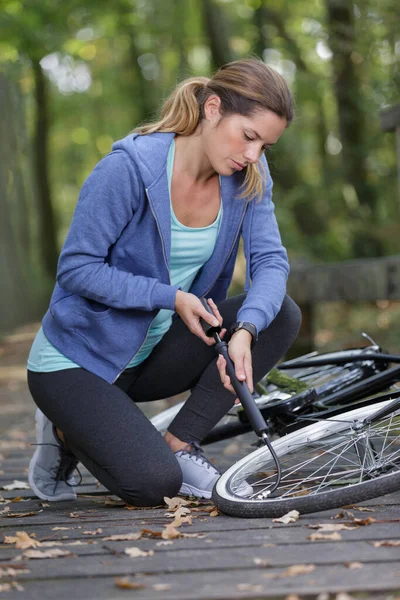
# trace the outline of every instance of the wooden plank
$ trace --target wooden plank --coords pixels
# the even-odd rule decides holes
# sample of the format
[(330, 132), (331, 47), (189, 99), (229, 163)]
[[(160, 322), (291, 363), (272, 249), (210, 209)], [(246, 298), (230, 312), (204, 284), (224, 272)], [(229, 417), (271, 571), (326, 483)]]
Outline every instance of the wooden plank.
[[(216, 571), (208, 573), (172, 573), (164, 573), (159, 575), (143, 573), (134, 578), (135, 582), (144, 584), (144, 589), (129, 590), (117, 589), (113, 577), (108, 576), (83, 579), (72, 581), (68, 579), (50, 579), (46, 581), (23, 581), (24, 593), (20, 596), (32, 600), (70, 600), (73, 593), (74, 600), (85, 600), (95, 598), (99, 600), (116, 600), (131, 598), (142, 600), (154, 600), (158, 598), (162, 600), (224, 600), (272, 598), (284, 598), (290, 594), (314, 596), (320, 592), (340, 593), (372, 592), (374, 600), (387, 600), (389, 591), (396, 592), (399, 588), (399, 576), (395, 566), (371, 563), (354, 577), (354, 571), (342, 565), (331, 567), (322, 566), (317, 568), (310, 574), (284, 578), (282, 569), (241, 569), (233, 571)], [(2, 595), (2, 598), (20, 598), (16, 592)], [(163, 590), (156, 587), (162, 584), (168, 588)], [(396, 597), (394, 592), (391, 597)]]
[(385, 300), (400, 300), (400, 256), (391, 256), (382, 258), (357, 260), (317, 265), (293, 264), (288, 283), (288, 292), (297, 302), (302, 304), (311, 302), (315, 303), (321, 301), (346, 301), (351, 302)]

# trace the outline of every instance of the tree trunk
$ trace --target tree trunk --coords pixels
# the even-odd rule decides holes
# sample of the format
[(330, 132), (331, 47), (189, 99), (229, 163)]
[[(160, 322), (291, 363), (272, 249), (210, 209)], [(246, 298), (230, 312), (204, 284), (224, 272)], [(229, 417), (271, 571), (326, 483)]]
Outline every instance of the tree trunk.
[(32, 58), (32, 65), (35, 83), (35, 95), (36, 115), (33, 148), (34, 171), (38, 193), (39, 215), (39, 242), (43, 264), (47, 274), (54, 278), (56, 274), (58, 255), (56, 221), (52, 204), (49, 178), (48, 145), (49, 115), (47, 85), (39, 60)]
[(213, 67), (214, 69), (218, 69), (223, 65), (233, 60), (233, 54), (230, 47), (226, 18), (221, 9), (213, 0), (202, 0), (202, 8), (204, 28), (206, 34), (209, 42)]
[(365, 141), (366, 124), (360, 85), (359, 69), (352, 59), (355, 49), (354, 3), (349, 0), (327, 0), (327, 7), (329, 42), (330, 47), (333, 53), (332, 63), (339, 122), (339, 129), (341, 141), (343, 146), (342, 155), (343, 167), (346, 179), (353, 187), (357, 195), (359, 204), (369, 209), (370, 215), (374, 214), (377, 201), (376, 190), (368, 181), (367, 157), (367, 147)]

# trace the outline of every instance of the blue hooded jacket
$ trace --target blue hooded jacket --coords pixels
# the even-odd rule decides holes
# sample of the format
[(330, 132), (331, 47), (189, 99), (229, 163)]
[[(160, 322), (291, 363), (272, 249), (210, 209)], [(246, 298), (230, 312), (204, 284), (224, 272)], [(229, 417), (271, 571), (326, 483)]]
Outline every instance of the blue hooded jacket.
[[(170, 284), (169, 265), (171, 238), (170, 203), (166, 168), (168, 152), (174, 133), (155, 133), (147, 135), (132, 134), (114, 144), (111, 152), (99, 162), (83, 185), (68, 234), (59, 259), (57, 279), (48, 310), (43, 319), (43, 330), (50, 342), (69, 359), (112, 384), (143, 344), (152, 321), (161, 308), (174, 310), (175, 296), (178, 288)], [(282, 245), (271, 198), (272, 184), (266, 161), (261, 157), (267, 173), (266, 191), (260, 202), (237, 198), (244, 174), (236, 173), (231, 176), (221, 176), (221, 195), (223, 206), (223, 218), (213, 254), (200, 270), (189, 291), (199, 297), (211, 297), (217, 303), (226, 298), (228, 288), (231, 281), (240, 238), (242, 234), (246, 261), (246, 284), (247, 296), (238, 314), (238, 319), (254, 323), (259, 331), (267, 327), (278, 313), (284, 297), (289, 269), (286, 252)]]

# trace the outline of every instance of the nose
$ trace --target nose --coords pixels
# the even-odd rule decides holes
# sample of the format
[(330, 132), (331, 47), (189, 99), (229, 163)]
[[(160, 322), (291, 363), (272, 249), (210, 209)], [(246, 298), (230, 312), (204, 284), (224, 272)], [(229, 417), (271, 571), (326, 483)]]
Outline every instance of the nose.
[(246, 163), (255, 163), (259, 160), (260, 155), (255, 147), (250, 147), (252, 148), (247, 148), (244, 154), (244, 156)]

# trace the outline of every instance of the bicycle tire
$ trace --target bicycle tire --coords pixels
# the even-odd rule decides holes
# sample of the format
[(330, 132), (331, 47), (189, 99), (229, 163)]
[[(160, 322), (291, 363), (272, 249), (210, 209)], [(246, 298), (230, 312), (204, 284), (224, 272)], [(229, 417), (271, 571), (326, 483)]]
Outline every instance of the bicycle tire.
[[(269, 449), (265, 446), (248, 455), (227, 470), (216, 483), (213, 492), (213, 501), (220, 510), (226, 514), (237, 517), (249, 518), (281, 516), (291, 510), (297, 510), (301, 513), (316, 512), (362, 501), (396, 491), (400, 488), (400, 410), (387, 417), (358, 433), (352, 432), (349, 422), (362, 419), (389, 403), (390, 400), (347, 412), (336, 417), (310, 425), (272, 442), (281, 463), (282, 477), (280, 487), (268, 498), (261, 498), (261, 487), (254, 491), (257, 484), (256, 475), (261, 475), (264, 487), (267, 480), (269, 485), (275, 480), (275, 466)], [(383, 443), (381, 454), (381, 472), (375, 467), (360, 475), (360, 467), (364, 469), (365, 465), (357, 465), (354, 459), (362, 441), (367, 438), (375, 454), (378, 442)], [(246, 497), (234, 493), (244, 481), (253, 488), (253, 493)], [(394, 443), (398, 449), (395, 459), (388, 453), (384, 456), (385, 444), (383, 437), (394, 450)], [(388, 428), (393, 422), (399, 431), (394, 430), (393, 436), (389, 437)], [(343, 464), (333, 458), (336, 445)], [(327, 474), (321, 471), (325, 457), (329, 468)], [(297, 483), (289, 480), (289, 476), (293, 477), (294, 472), (300, 478)], [(393, 470), (387, 473), (382, 472), (385, 465)], [(335, 468), (339, 469), (337, 473), (338, 480), (334, 482)], [(306, 458), (299, 462), (303, 449)], [(308, 446), (312, 452), (308, 456), (305, 450)], [(341, 455), (339, 452), (340, 444), (343, 444)], [(307, 474), (313, 467), (316, 472)], [(302, 468), (304, 472), (304, 479), (301, 479)], [(312, 484), (318, 486), (313, 491)], [(389, 422), (385, 430), (385, 422)]]

